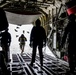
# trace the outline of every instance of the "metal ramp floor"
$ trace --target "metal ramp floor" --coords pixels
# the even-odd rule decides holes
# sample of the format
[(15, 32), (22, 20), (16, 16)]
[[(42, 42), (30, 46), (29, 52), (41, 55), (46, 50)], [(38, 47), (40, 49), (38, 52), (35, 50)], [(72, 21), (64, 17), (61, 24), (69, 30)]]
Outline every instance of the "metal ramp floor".
[(43, 63), (43, 67), (40, 66), (39, 61), (39, 57), (38, 53), (36, 56), (36, 60), (34, 66), (32, 67), (29, 65), (31, 61), (31, 55), (33, 54), (27, 53), (28, 54), (24, 53), (23, 55), (19, 54), (12, 54), (12, 61), (9, 63), (8, 68), (9, 69), (11, 74), (9, 75), (66, 75), (66, 71), (69, 70), (68, 65), (67, 63), (59, 59), (54, 58), (46, 54), (44, 54)]

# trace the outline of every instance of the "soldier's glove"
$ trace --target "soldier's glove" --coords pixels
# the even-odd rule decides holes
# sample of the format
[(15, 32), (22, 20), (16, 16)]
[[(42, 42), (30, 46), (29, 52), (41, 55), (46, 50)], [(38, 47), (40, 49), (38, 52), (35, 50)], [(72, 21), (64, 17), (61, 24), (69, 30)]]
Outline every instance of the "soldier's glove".
[(29, 46), (32, 48), (33, 48), (33, 42), (30, 42)]
[(44, 43), (43, 41), (43, 47), (47, 46), (46, 45), (45, 41)]

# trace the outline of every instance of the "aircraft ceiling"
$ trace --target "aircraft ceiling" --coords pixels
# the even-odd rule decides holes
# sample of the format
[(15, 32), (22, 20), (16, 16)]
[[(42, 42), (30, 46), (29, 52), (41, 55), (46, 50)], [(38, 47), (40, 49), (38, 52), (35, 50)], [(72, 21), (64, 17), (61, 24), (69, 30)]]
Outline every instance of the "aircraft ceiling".
[(4, 6), (3, 7), (6, 12), (6, 15), (9, 23), (20, 25), (27, 24), (29, 24), (33, 22), (41, 16), (41, 12), (38, 10), (41, 8), (46, 8), (50, 6), (51, 4), (54, 5), (55, 4), (55, 0), (52, 0), (45, 2), (47, 0), (33, 0), (35, 1), (31, 0), (25, 0), (27, 1), (23, 0), (17, 0), (9, 1), (5, 0), (8, 1), (3, 4)]
[[(27, 7), (23, 5), (25, 4), (22, 4), (22, 1), (19, 5), (19, 2), (14, 2), (16, 3), (10, 3), (5, 6), (4, 9), (6, 13), (7, 18), (9, 23), (20, 25), (26, 24), (30, 24), (40, 17), (41, 15), (41, 14), (36, 8), (35, 10), (35, 6), (29, 5)], [(24, 3), (24, 2), (23, 1), (23, 3)]]
[[(3, 7), (6, 12), (6, 15), (9, 23), (20, 25), (25, 24), (29, 24), (33, 22), (40, 17), (42, 12), (39, 10), (41, 6), (42, 7), (44, 8), (49, 6), (51, 4), (47, 3), (44, 3), (41, 1), (42, 2), (38, 1), (37, 2), (31, 1), (27, 1), (29, 2), (25, 1), (25, 2), (21, 0), (18, 1), (14, 0), (14, 2), (12, 1), (6, 2)], [(53, 0), (49, 3), (54, 3), (52, 2)], [(25, 14), (24, 15), (24, 13), (25, 13)]]
[(31, 15), (27, 15), (17, 14), (9, 12), (6, 11), (6, 15), (9, 23), (14, 24), (21, 25), (26, 24), (30, 24), (40, 17), (41, 15), (42, 14)]

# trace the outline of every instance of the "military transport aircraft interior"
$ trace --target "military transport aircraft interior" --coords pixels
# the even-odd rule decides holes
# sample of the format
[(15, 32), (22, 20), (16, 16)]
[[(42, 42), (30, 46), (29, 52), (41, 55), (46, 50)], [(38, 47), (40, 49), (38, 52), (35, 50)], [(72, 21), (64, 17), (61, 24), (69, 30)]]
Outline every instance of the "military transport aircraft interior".
[(74, 0), (0, 0), (0, 75), (76, 75), (76, 45), (75, 47), (76, 39), (76, 24), (76, 1)]

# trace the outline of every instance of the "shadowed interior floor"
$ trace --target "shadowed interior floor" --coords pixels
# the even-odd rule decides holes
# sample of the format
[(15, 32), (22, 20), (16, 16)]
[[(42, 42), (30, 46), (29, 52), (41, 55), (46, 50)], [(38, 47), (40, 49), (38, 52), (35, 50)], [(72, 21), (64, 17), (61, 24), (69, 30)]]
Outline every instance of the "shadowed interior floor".
[(36, 56), (36, 60), (33, 67), (32, 67), (29, 65), (31, 61), (31, 55), (33, 54), (29, 53), (25, 54), (27, 53), (22, 54), (24, 55), (18, 54), (12, 54), (12, 60), (9, 64), (8, 67), (9, 71), (10, 69), (11, 75), (64, 75), (67, 73), (65, 72), (69, 70), (68, 65), (69, 64), (61, 60), (50, 56), (46, 54), (44, 54), (43, 63), (43, 68), (40, 64), (39, 61), (39, 57), (38, 53)]

